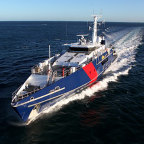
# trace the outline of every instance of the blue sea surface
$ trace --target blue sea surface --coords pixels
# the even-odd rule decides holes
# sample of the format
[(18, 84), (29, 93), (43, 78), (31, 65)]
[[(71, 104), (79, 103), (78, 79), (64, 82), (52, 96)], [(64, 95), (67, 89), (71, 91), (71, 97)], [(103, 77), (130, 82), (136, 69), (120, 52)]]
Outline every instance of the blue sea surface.
[(23, 84), (31, 72), (31, 67), (41, 61), (48, 58), (48, 45), (51, 45), (51, 55), (54, 55), (68, 48), (62, 44), (78, 41), (77, 34), (85, 34), (90, 33), (90, 39), (92, 31), (87, 30), (89, 26), (93, 26), (91, 22), (38, 22), (0, 22), (0, 144), (80, 144), (131, 144), (144, 144), (144, 61), (144, 23), (107, 23), (99, 28), (98, 34), (105, 35), (107, 42), (107, 46), (112, 43), (115, 47), (118, 55), (117, 59), (104, 74), (100, 81), (91, 87), (83, 91), (82, 92), (64, 100), (50, 110), (46, 110), (43, 114), (28, 125), (22, 122), (10, 105), (13, 91)]

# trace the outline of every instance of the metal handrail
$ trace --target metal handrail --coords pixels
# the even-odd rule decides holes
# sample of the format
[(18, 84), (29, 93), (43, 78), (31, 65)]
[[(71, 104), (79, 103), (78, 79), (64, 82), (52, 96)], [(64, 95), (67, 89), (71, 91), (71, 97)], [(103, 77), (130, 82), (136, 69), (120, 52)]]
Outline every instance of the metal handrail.
[(43, 88), (38, 88), (32, 91), (22, 95), (18, 95), (17, 99), (18, 97), (18, 101), (23, 99), (38, 91), (42, 89)]
[(12, 96), (14, 96), (22, 86), (22, 85), (18, 87), (12, 94)]

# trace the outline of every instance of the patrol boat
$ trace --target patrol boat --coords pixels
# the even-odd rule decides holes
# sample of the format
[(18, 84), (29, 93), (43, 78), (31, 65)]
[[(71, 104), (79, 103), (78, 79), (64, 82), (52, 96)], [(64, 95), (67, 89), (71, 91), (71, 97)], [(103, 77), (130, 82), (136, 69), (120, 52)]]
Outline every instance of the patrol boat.
[(67, 51), (63, 53), (50, 57), (42, 62), (38, 63), (37, 65), (33, 66), (31, 70), (31, 74), (22, 86), (21, 86), (13, 93), (11, 105), (14, 109), (19, 115), (23, 121), (27, 121), (35, 116), (39, 114), (43, 111), (45, 107), (50, 107), (59, 101), (62, 101), (66, 97), (71, 95), (90, 85), (98, 80), (106, 69), (107, 69), (116, 58), (117, 56), (115, 51), (112, 46), (105, 47), (105, 41), (104, 36), (97, 36), (97, 22), (100, 16), (94, 15), (94, 20), (92, 36), (92, 40), (88, 40), (84, 37), (87, 35), (77, 35), (81, 37), (78, 42), (74, 43), (68, 45), (69, 47)]

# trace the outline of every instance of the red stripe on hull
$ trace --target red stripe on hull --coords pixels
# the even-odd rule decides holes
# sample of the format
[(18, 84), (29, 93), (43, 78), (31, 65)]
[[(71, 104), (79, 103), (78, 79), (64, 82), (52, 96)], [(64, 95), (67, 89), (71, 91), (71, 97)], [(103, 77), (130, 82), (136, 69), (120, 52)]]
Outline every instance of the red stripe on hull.
[(83, 69), (90, 79), (92, 81), (89, 83), (92, 83), (97, 80), (98, 75), (96, 70), (92, 62), (87, 65), (83, 67)]

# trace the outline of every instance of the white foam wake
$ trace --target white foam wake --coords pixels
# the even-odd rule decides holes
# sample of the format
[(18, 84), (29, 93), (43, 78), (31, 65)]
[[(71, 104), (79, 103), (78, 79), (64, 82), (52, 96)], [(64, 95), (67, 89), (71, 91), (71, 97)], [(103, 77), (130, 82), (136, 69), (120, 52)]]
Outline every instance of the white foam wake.
[[(134, 61), (135, 63), (135, 51), (139, 44), (140, 44), (142, 37), (140, 34), (140, 28), (136, 28), (134, 29), (130, 29), (129, 32), (125, 33), (123, 33), (124, 35), (114, 44), (118, 56), (116, 60), (105, 72), (105, 78), (100, 81), (96, 84), (90, 88), (88, 88), (84, 90), (79, 94), (74, 95), (70, 97), (66, 98), (49, 108), (44, 110), (42, 113), (51, 113), (58, 110), (65, 105), (72, 101), (77, 100), (84, 99), (86, 95), (87, 96), (92, 96), (94, 93), (107, 88), (109, 82), (115, 82), (117, 81), (119, 76), (122, 75), (127, 75), (133, 64)], [(111, 73), (111, 75), (108, 74)], [(32, 122), (34, 120), (33, 118)]]

